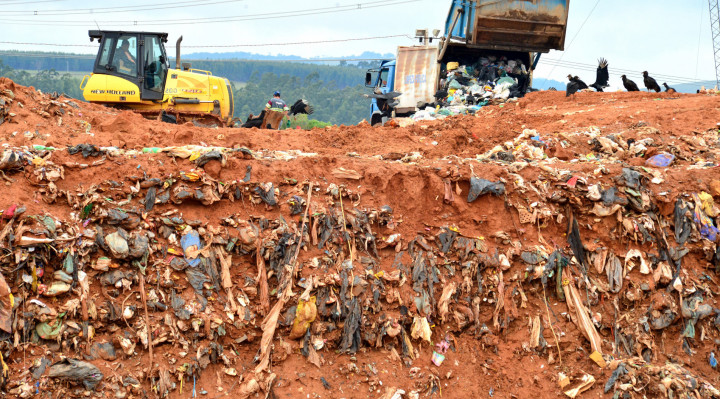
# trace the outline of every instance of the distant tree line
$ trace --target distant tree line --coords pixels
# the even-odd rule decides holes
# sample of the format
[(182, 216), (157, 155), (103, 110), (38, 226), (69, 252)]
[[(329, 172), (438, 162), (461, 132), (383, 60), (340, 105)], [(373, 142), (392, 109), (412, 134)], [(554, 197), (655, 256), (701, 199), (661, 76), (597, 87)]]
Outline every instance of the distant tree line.
[[(369, 63), (358, 65), (321, 65), (292, 62), (229, 60), (227, 61), (192, 61), (192, 68), (212, 71), (213, 75), (225, 77), (232, 81), (234, 89), (235, 116), (245, 120), (249, 114), (258, 114), (276, 90), (281, 91), (283, 99), (290, 105), (302, 97), (307, 100), (315, 107), (315, 113), (311, 118), (328, 123), (349, 125), (356, 124), (369, 117), (370, 101), (362, 96), (370, 90), (364, 87), (365, 70), (374, 65)], [(4, 56), (0, 61), (0, 76), (8, 77), (17, 83), (26, 86), (32, 86), (44, 92), (58, 92), (77, 99), (83, 99), (82, 92), (79, 88), (81, 77), (65, 72), (71, 64), (70, 70), (81, 72), (74, 68), (86, 67), (85, 72), (92, 70), (92, 61), (83, 67), (82, 60), (75, 59), (23, 57), (19, 52), (17, 56), (12, 56), (12, 63), (3, 64)], [(37, 70), (38, 65), (47, 68)]]
[(60, 73), (53, 69), (34, 72), (30, 72), (25, 70), (17, 70), (6, 65), (5, 66), (0, 58), (0, 77), (6, 77), (23, 86), (31, 86), (45, 93), (57, 92), (77, 99), (83, 99), (82, 92), (79, 87), (81, 79), (67, 73)]

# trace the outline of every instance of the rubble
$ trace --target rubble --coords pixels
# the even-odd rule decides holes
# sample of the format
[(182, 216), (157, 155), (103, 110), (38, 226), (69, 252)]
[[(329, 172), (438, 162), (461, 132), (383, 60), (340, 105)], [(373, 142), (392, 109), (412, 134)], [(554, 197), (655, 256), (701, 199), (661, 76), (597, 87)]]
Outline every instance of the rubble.
[[(483, 391), (499, 397), (595, 397), (719, 397), (715, 373), (720, 314), (715, 297), (720, 267), (717, 194), (718, 131), (708, 113), (697, 107), (692, 128), (668, 127), (665, 112), (680, 102), (718, 106), (716, 98), (698, 95), (671, 101), (655, 101), (640, 125), (636, 108), (650, 101), (645, 93), (598, 93), (597, 103), (564, 105), (550, 93), (531, 93), (517, 107), (479, 111), (486, 118), (457, 117), (404, 128), (335, 127), (298, 137), (279, 131), (286, 143), (250, 130), (233, 129), (224, 140), (216, 139), (217, 130), (147, 121), (81, 103), (63, 108), (72, 132), (44, 122), (53, 115), (22, 115), (15, 105), (56, 107), (43, 94), (16, 86), (10, 111), (39, 128), (31, 140), (20, 134), (17, 117), (1, 125), (4, 195), (0, 203), (0, 357), (3, 367), (0, 389), (7, 396), (65, 395), (71, 397), (281, 396), (410, 398), (471, 395)], [(671, 154), (675, 160), (667, 166), (647, 164), (657, 154)], [(588, 118), (589, 109), (605, 109), (612, 122), (600, 123), (605, 116)], [(92, 136), (74, 123), (79, 113), (90, 122)], [(155, 138), (153, 129), (172, 129)]]

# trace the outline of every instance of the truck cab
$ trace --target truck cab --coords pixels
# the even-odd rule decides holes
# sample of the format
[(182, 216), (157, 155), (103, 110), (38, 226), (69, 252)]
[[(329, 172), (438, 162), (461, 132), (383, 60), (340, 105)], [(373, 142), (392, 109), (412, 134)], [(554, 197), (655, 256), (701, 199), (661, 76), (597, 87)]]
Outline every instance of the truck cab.
[[(532, 71), (536, 66), (542, 53), (564, 49), (569, 4), (569, 0), (509, 0), (505, 1), (491, 0), (452, 0), (446, 19), (444, 34), (437, 45), (432, 45), (426, 34), (424, 45), (398, 48), (396, 60), (383, 60), (379, 68), (368, 70), (365, 84), (376, 92), (388, 93), (394, 91), (403, 93), (398, 99), (399, 103), (394, 110), (395, 115), (406, 115), (414, 112), (425, 104), (434, 103), (440, 81), (450, 62), (466, 65), (477, 63), (480, 58), (505, 59), (519, 62), (524, 68), (517, 81), (529, 88), (532, 80)], [(371, 121), (377, 122), (388, 114), (378, 106), (378, 99), (373, 97), (371, 107)]]
[[(366, 87), (372, 88), (374, 94), (388, 94), (394, 90), (394, 83), (396, 67), (396, 60), (386, 60), (381, 62), (378, 68), (368, 70), (365, 83)], [(371, 125), (381, 124), (383, 117), (389, 117), (390, 112), (381, 99), (372, 98), (371, 103), (370, 116)]]

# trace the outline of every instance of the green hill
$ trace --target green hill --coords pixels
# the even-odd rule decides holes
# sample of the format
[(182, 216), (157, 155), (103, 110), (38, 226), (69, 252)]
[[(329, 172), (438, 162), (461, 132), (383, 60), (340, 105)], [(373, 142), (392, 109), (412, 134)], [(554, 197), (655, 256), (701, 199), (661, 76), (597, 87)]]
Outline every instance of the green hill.
[[(211, 71), (215, 75), (227, 78), (233, 83), (235, 98), (235, 116), (244, 120), (250, 114), (260, 112), (275, 90), (280, 90), (284, 99), (290, 104), (301, 98), (308, 100), (316, 110), (313, 118), (333, 124), (356, 124), (368, 117), (369, 101), (361, 96), (369, 91), (363, 86), (365, 70), (372, 65), (368, 63), (333, 65), (294, 62), (239, 60), (182, 60), (191, 62), (193, 68)], [(79, 85), (83, 74), (91, 72), (94, 56), (79, 54), (3, 51), (0, 55), (0, 76), (6, 76), (23, 85), (32, 86), (45, 92), (60, 92), (74, 98), (83, 99)]]

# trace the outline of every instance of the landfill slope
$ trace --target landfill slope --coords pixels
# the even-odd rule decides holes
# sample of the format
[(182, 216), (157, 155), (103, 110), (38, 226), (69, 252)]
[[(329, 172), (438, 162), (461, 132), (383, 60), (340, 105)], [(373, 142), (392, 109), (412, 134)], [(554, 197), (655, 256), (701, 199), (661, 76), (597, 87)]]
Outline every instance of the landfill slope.
[(0, 200), (0, 352), (7, 367), (0, 380), (5, 397), (269, 397), (356, 398), (483, 397), (505, 398), (606, 397), (720, 397), (715, 357), (720, 336), (720, 311), (716, 299), (720, 254), (717, 245), (720, 174), (717, 166), (719, 96), (634, 93), (580, 93), (568, 100), (561, 91), (532, 93), (517, 102), (481, 108), (476, 115), (429, 121), (398, 121), (377, 129), (364, 124), (303, 131), (210, 128), (189, 124), (175, 125), (144, 119), (139, 115), (46, 94), (0, 79), (0, 177), (4, 192)]

